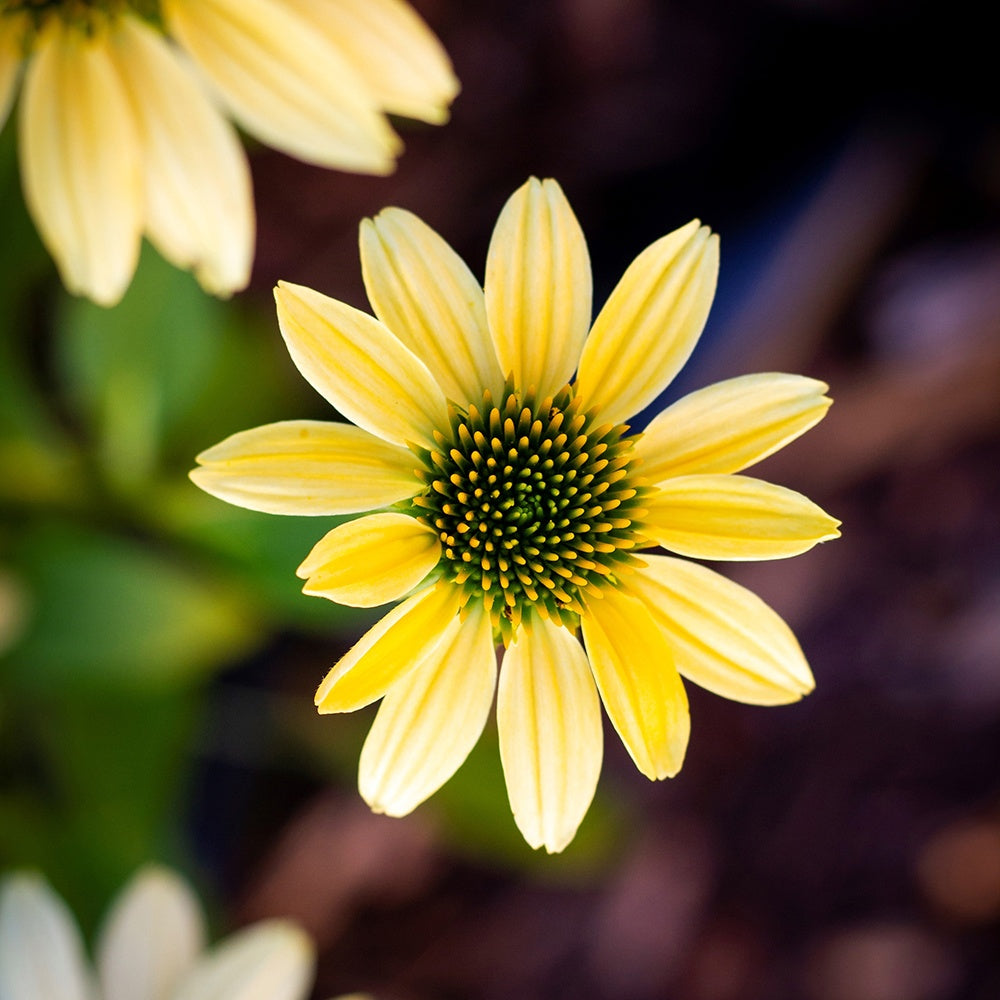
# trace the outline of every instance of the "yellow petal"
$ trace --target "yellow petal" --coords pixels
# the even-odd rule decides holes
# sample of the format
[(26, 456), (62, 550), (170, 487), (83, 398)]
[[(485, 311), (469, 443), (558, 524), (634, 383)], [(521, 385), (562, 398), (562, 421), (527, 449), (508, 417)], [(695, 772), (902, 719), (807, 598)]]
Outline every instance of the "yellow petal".
[(314, 388), (351, 421), (387, 441), (404, 445), (410, 442), (433, 447), (433, 430), (448, 428), (446, 403), (443, 393), (426, 366), (379, 322), (361, 311), (302, 286), (281, 282), (275, 290), (279, 325), (294, 363)]
[(333, 529), (315, 546), (297, 571), (298, 576), (308, 580), (303, 590), (306, 594), (325, 597), (342, 604), (357, 607), (372, 607), (400, 599), (421, 582), (434, 567), (440, 558), (440, 545), (436, 532), (424, 526), (415, 517), (394, 513), (378, 513), (349, 522)]
[(338, 0), (334, 4), (324, 0), (285, 0), (286, 5), (293, 9), (336, 47), (355, 72), (363, 79), (378, 106), (392, 113), (439, 124), (448, 119), (448, 107), (458, 92), (459, 86), (446, 53), (438, 40), (409, 4), (396, 0)]
[(692, 475), (669, 479), (659, 484), (656, 492), (643, 502), (647, 512), (643, 522), (642, 532), (666, 549), (694, 558), (714, 560), (769, 559), (789, 557), (806, 551), (819, 542), (839, 536), (839, 523), (806, 497), (792, 490), (749, 477), (732, 475)]
[(324, 678), (314, 699), (320, 713), (353, 711), (382, 697), (390, 687), (435, 653), (446, 636), (447, 628), (458, 614), (462, 594), (450, 583), (440, 582), (413, 595), (386, 615), (361, 638)]
[(302, 420), (274, 423), (234, 434), (196, 457), (201, 466), (191, 471), (190, 478), (204, 491), (243, 508), (271, 513), (302, 515), (326, 515), (358, 513), (414, 496), (422, 488), (414, 473), (414, 458), (410, 452), (387, 443), (352, 425)]
[(297, 12), (279, 0), (163, 0), (163, 15), (169, 30), (188, 49), (225, 104), (245, 129), (266, 143), (306, 161), (347, 170), (375, 173), (388, 173), (401, 146), (366, 85), (340, 52)]
[(687, 395), (657, 415), (646, 428), (636, 445), (635, 455), (642, 460), (641, 475), (653, 484), (671, 477), (690, 474), (720, 474), (740, 471), (778, 450), (816, 424), (824, 416), (832, 401), (824, 395), (828, 388), (823, 382), (795, 375), (763, 372), (726, 380)]
[(124, 15), (112, 36), (112, 52), (137, 125), (145, 178), (146, 226), (151, 239), (167, 259), (178, 267), (193, 269), (200, 283), (210, 292), (226, 296), (248, 284), (253, 251), (254, 215), (249, 168), (236, 132), (211, 103), (189, 70), (156, 32), (134, 17)]
[(383, 210), (374, 220), (363, 220), (360, 233), (362, 268), (367, 294), (377, 317), (428, 367), (447, 397), (463, 406), (471, 402), (479, 403), (486, 388), (498, 399), (505, 383), (489, 334), (482, 289), (464, 262), (440, 236), (413, 214), (395, 207)]
[(684, 677), (724, 697), (749, 704), (773, 705), (794, 702), (814, 689), (813, 677), (796, 639), (784, 621), (755, 594), (707, 568), (689, 561), (643, 554), (647, 567), (635, 571), (628, 579), (629, 592), (641, 598), (664, 633), (676, 657), (677, 668)]
[(130, 281), (137, 262), (142, 228), (142, 189), (138, 141), (126, 96), (110, 56), (107, 36), (99, 30), (92, 38), (52, 17), (37, 40), (34, 55), (27, 67), (19, 119), (21, 171), (26, 201), (43, 241), (55, 260), (66, 288), (109, 307), (119, 300)]
[(652, 780), (674, 776), (682, 766), (690, 732), (690, 720), (686, 695), (669, 646), (644, 603), (618, 590), (607, 588), (602, 599), (588, 600), (581, 624), (585, 643), (602, 701), (615, 728), (640, 771)]
[(507, 201), (496, 223), (487, 257), (485, 288), (487, 315), (503, 374), (513, 373), (515, 384), (525, 390), (534, 386), (541, 398), (554, 392), (569, 381), (577, 365), (591, 317), (592, 281), (588, 251), (581, 228), (561, 189), (555, 181), (532, 178)]
[(518, 828), (532, 848), (545, 847), (549, 854), (563, 850), (573, 838), (593, 799), (601, 767), (603, 744), (600, 703), (587, 658), (578, 640), (565, 628), (541, 619), (519, 628), (515, 641), (506, 652), (500, 676), (497, 705), (500, 752), (510, 803)]
[(468, 617), (463, 621), (455, 617), (444, 631), (440, 645), (420, 666), (393, 685), (384, 698), (362, 750), (359, 769), (359, 790), (374, 811), (398, 817), (409, 813), (445, 783), (459, 767), (479, 739), (491, 709), (496, 678), (496, 658), (490, 617), (478, 603), (470, 604)]
[(588, 406), (600, 407), (602, 421), (623, 422), (652, 402), (680, 370), (692, 352), (703, 329), (714, 297), (718, 267), (718, 239), (696, 220), (653, 243), (633, 261), (603, 307), (584, 346), (576, 383)]
[(22, 62), (22, 47), (25, 32), (28, 22), (26, 17), (8, 13), (0, 17), (0, 131), (4, 126), (15, 96), (18, 75)]

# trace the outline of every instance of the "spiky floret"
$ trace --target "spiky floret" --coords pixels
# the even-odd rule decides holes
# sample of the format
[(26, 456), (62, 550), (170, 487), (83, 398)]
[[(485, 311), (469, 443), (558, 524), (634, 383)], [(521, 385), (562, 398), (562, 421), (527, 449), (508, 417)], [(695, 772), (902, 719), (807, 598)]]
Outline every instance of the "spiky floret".
[(435, 432), (436, 450), (418, 452), (425, 465), (418, 473), (428, 489), (412, 501), (420, 520), (437, 533), (442, 545), (441, 574), (463, 589), (467, 600), (483, 600), (505, 644), (523, 619), (534, 612), (561, 624), (573, 626), (582, 610), (581, 595), (600, 596), (602, 586), (638, 560), (631, 551), (646, 543), (638, 531), (644, 488), (634, 479), (633, 440), (626, 424), (597, 424), (594, 412), (584, 410), (571, 385), (539, 401), (533, 393), (518, 393), (509, 382), (499, 403), (487, 391), (479, 405), (450, 406), (450, 431)]
[(36, 30), (41, 28), (48, 17), (55, 16), (86, 31), (91, 31), (104, 19), (117, 16), (129, 11), (148, 21), (158, 25), (161, 21), (159, 0), (0, 0), (0, 16), (8, 14), (26, 14), (31, 18), (30, 22)]

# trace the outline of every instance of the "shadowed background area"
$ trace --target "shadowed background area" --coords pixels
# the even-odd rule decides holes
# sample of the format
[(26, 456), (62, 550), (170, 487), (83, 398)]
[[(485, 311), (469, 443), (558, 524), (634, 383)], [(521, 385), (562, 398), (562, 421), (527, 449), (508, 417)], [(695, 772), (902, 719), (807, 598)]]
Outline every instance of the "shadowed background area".
[[(990, 1000), (1000, 995), (1000, 335), (1000, 124), (990, 36), (975, 5), (820, 0), (660, 3), (650, 0), (415, 2), (449, 49), (464, 88), (443, 130), (401, 124), (407, 149), (394, 176), (378, 180), (322, 171), (261, 148), (253, 154), (260, 234), (253, 287), (234, 304), (215, 303), (149, 253), (123, 306), (108, 313), (60, 293), (20, 205), (10, 127), (0, 139), (0, 324), (0, 826), (0, 867), (38, 865), (93, 928), (109, 895), (136, 865), (154, 856), (181, 866), (213, 900), (220, 927), (280, 913), (300, 918), (322, 949), (315, 998), (362, 988), (385, 1000), (577, 1000)], [(229, 433), (273, 419), (330, 416), (293, 369), (278, 336), (269, 289), (281, 277), (366, 308), (357, 251), (357, 221), (392, 203), (414, 211), (446, 236), (480, 277), (492, 225), (504, 200), (530, 173), (560, 180), (589, 240), (598, 306), (642, 247), (696, 215), (723, 235), (719, 294), (701, 346), (664, 399), (746, 371), (792, 371), (827, 380), (836, 403), (822, 425), (757, 468), (760, 476), (804, 492), (844, 522), (843, 538), (792, 560), (724, 567), (778, 610), (795, 630), (817, 677), (817, 691), (797, 705), (765, 709), (726, 702), (690, 686), (693, 737), (683, 772), (665, 784), (642, 779), (609, 729), (598, 797), (575, 842), (558, 858), (531, 853), (509, 817), (492, 723), (459, 775), (407, 820), (371, 816), (355, 790), (357, 755), (373, 713), (317, 718), (311, 704), (316, 682), (376, 617), (299, 595), (294, 569), (328, 524), (238, 511), (201, 494), (183, 478), (194, 454)]]

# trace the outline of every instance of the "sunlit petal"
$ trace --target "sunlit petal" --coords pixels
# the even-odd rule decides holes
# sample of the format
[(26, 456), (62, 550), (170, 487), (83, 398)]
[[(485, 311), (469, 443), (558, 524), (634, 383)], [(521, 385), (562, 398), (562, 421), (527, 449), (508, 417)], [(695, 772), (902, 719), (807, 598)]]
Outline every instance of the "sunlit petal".
[(22, 62), (22, 43), (28, 22), (26, 17), (6, 13), (0, 20), (0, 131), (4, 127), (16, 90), (18, 76)]
[(382, 211), (375, 219), (362, 221), (360, 237), (362, 270), (370, 302), (378, 318), (428, 367), (447, 397), (464, 406), (471, 401), (480, 401), (486, 388), (498, 399), (505, 381), (491, 343), (482, 289), (468, 267), (442, 238), (413, 214), (395, 207)]
[(639, 770), (651, 780), (674, 776), (682, 766), (690, 731), (690, 720), (686, 694), (667, 641), (644, 603), (614, 588), (606, 588), (603, 599), (588, 599), (586, 613), (580, 618), (584, 639), (598, 689), (608, 715)]
[(371, 607), (400, 599), (421, 582), (434, 567), (440, 558), (440, 544), (436, 532), (424, 526), (414, 517), (393, 513), (379, 513), (348, 522), (333, 529), (315, 546), (297, 571), (298, 576), (308, 580), (303, 590), (306, 594), (324, 597), (348, 606)]
[(753, 704), (770, 705), (794, 702), (813, 689), (814, 680), (797, 641), (785, 622), (754, 593), (711, 570), (686, 560), (644, 555), (646, 566), (628, 577), (629, 590), (643, 601), (666, 636), (676, 658), (677, 669), (685, 677), (725, 698)]
[(407, 814), (444, 784), (463, 762), (479, 738), (491, 709), (496, 678), (496, 660), (491, 619), (481, 605), (471, 605), (465, 621), (453, 617), (433, 655), (392, 686), (382, 702), (361, 754), (358, 785), (365, 800), (375, 811), (398, 817)]
[(706, 322), (715, 292), (719, 256), (718, 239), (696, 220), (653, 243), (633, 261), (603, 307), (584, 346), (576, 384), (587, 405), (599, 407), (602, 421), (623, 422), (650, 404), (671, 381), (690, 356)]
[(110, 55), (108, 39), (102, 31), (89, 36), (53, 17), (42, 31), (26, 71), (19, 117), (21, 172), (26, 202), (43, 241), (55, 260), (66, 288), (106, 306), (117, 303), (130, 281), (137, 262), (142, 228), (142, 187), (138, 141), (127, 97)]
[(690, 475), (665, 480), (644, 503), (647, 513), (643, 522), (643, 532), (665, 548), (688, 557), (713, 560), (767, 559), (783, 558), (805, 552), (819, 542), (837, 537), (839, 523), (806, 497), (792, 490), (745, 476), (727, 475)]
[(532, 848), (545, 847), (549, 853), (562, 851), (573, 838), (592, 801), (601, 768), (603, 745), (600, 702), (585, 652), (576, 638), (565, 628), (540, 619), (521, 629), (505, 655), (498, 688), (497, 711), (501, 758), (513, 816), (523, 836)]
[(190, 478), (203, 490), (235, 505), (269, 513), (304, 515), (350, 514), (373, 509), (413, 496), (422, 487), (414, 472), (415, 463), (412, 454), (351, 425), (316, 421), (299, 420), (274, 423), (234, 434), (196, 457), (201, 466), (191, 471)]
[(350, 306), (305, 287), (281, 282), (275, 291), (280, 327), (293, 361), (310, 384), (344, 415), (360, 426), (392, 443), (433, 445), (433, 430), (448, 426), (445, 397), (427, 367), (376, 319)]
[(589, 256), (581, 228), (557, 182), (532, 178), (509, 198), (497, 221), (490, 244), (486, 267), (485, 296), (490, 328), (504, 375), (513, 373), (516, 384), (524, 390), (534, 387), (541, 398), (558, 390), (571, 378), (577, 364), (591, 318), (592, 284)]

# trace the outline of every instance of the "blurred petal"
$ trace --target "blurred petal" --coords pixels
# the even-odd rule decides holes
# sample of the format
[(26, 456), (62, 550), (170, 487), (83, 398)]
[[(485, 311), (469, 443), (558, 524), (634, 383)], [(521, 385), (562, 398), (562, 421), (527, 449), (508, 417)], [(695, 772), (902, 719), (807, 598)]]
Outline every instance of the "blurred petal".
[(707, 568), (689, 561), (643, 554), (646, 566), (628, 577), (629, 592), (639, 597), (646, 605), (675, 654), (678, 670), (683, 676), (725, 698), (752, 704), (772, 705), (794, 702), (812, 690), (815, 682), (797, 641), (785, 622), (755, 594)]
[(208, 99), (190, 71), (156, 32), (134, 17), (126, 15), (118, 20), (111, 49), (136, 121), (145, 176), (146, 224), (150, 237), (166, 258), (179, 267), (192, 269), (204, 289), (225, 296), (247, 285), (253, 253), (254, 213), (249, 168), (236, 132)]
[(284, 920), (270, 920), (253, 925), (231, 936), (210, 952), (185, 979), (171, 1000), (304, 1000), (310, 991), (314, 977), (315, 955), (313, 944), (307, 934), (295, 924)]
[(560, 852), (572, 840), (594, 797), (604, 750), (599, 698), (586, 656), (578, 640), (567, 629), (540, 618), (519, 629), (505, 655), (498, 688), (497, 713), (501, 758), (512, 811), (519, 830), (533, 849), (544, 846), (549, 853)]
[(438, 234), (414, 215), (399, 208), (387, 208), (373, 220), (363, 220), (360, 235), (362, 267), (367, 294), (377, 317), (428, 367), (447, 397), (461, 405), (482, 400), (484, 389), (489, 389), (498, 401), (505, 382), (490, 338), (482, 289), (464, 262)]
[(137, 873), (116, 900), (106, 920), (97, 945), (97, 964), (103, 1000), (169, 1000), (177, 984), (193, 967), (204, 946), (204, 927), (200, 906), (188, 884), (176, 874), (164, 868), (150, 866)]
[(840, 536), (837, 521), (800, 493), (750, 477), (733, 475), (690, 475), (665, 480), (644, 502), (646, 510), (642, 528), (644, 534), (669, 550), (694, 558), (714, 560), (769, 559), (789, 557), (806, 551), (819, 542)]
[(765, 458), (802, 434), (823, 418), (832, 401), (824, 394), (828, 389), (826, 383), (796, 375), (761, 373), (726, 380), (687, 395), (657, 415), (644, 430), (636, 445), (635, 455), (642, 460), (641, 475), (653, 484), (671, 477), (690, 474), (720, 474), (737, 472)]
[(336, 48), (289, 4), (274, 0), (163, 0), (163, 15), (169, 31), (187, 48), (240, 124), (256, 137), (307, 162), (361, 172), (388, 173), (401, 146), (364, 81)]
[(669, 645), (644, 603), (614, 588), (605, 588), (603, 598), (588, 600), (581, 624), (586, 647), (602, 701), (615, 728), (640, 771), (652, 780), (673, 777), (682, 766), (690, 732), (690, 720), (686, 695)]
[(334, 528), (314, 547), (297, 571), (297, 576), (308, 580), (303, 590), (306, 594), (324, 597), (348, 606), (371, 607), (400, 599), (421, 582), (434, 567), (440, 558), (440, 544), (436, 533), (411, 516), (393, 513), (380, 513), (354, 520)]
[(74, 918), (64, 903), (41, 877), (32, 874), (16, 873), (5, 877), (0, 884), (0, 999), (10, 1000), (93, 1000), (95, 992), (85, 960), (82, 940)]
[(285, 0), (286, 4), (312, 25), (336, 48), (364, 82), (377, 105), (391, 113), (438, 124), (448, 120), (448, 108), (460, 87), (446, 53), (438, 40), (409, 4), (396, 0), (338, 0), (334, 4), (324, 0)]
[(414, 472), (416, 461), (412, 454), (351, 425), (295, 419), (271, 424), (236, 433), (196, 457), (201, 467), (192, 470), (189, 477), (204, 491), (243, 508), (271, 513), (302, 515), (328, 515), (357, 513), (390, 504), (415, 495), (422, 487)]
[(589, 256), (581, 228), (557, 182), (530, 178), (506, 203), (496, 224), (487, 256), (485, 290), (487, 315), (503, 374), (513, 373), (516, 385), (523, 391), (533, 387), (542, 398), (560, 389), (573, 376), (591, 319), (592, 281)]
[(426, 366), (385, 327), (369, 315), (305, 287), (281, 282), (275, 291), (280, 328), (294, 363), (313, 387), (350, 420), (387, 441), (404, 445), (411, 442), (433, 447), (433, 429), (448, 427), (446, 403), (443, 393)]
[(393, 816), (404, 816), (436, 791), (452, 776), (478, 741), (491, 710), (496, 679), (496, 655), (490, 616), (479, 602), (470, 603), (466, 619), (452, 618), (433, 654), (388, 690), (360, 754), (359, 783), (360, 793), (373, 810)]
[(353, 711), (382, 697), (390, 688), (437, 651), (446, 636), (448, 627), (458, 614), (461, 601), (461, 592), (450, 583), (440, 582), (413, 595), (382, 618), (326, 675), (314, 698), (320, 714)]
[(22, 62), (22, 45), (28, 18), (7, 13), (0, 20), (0, 130), (4, 128), (15, 95), (18, 75)]
[(653, 401), (681, 369), (695, 347), (707, 319), (715, 291), (718, 268), (718, 238), (696, 220), (653, 243), (633, 261), (603, 307), (584, 346), (576, 384), (587, 405), (600, 407), (600, 421), (623, 422)]
[(112, 61), (107, 36), (100, 32), (90, 37), (52, 17), (41, 33), (27, 68), (19, 116), (21, 173), (26, 201), (43, 241), (55, 260), (66, 288), (106, 306), (116, 304), (128, 286), (137, 263), (142, 227), (142, 188), (138, 142), (128, 101)]

